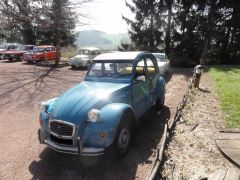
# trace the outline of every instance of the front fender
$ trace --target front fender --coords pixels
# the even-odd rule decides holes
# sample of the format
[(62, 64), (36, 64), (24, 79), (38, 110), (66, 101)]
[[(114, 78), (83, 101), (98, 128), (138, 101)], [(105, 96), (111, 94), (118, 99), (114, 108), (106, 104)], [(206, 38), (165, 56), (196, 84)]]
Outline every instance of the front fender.
[(83, 141), (86, 146), (99, 148), (103, 148), (107, 147), (112, 144), (115, 138), (115, 135), (117, 131), (122, 115), (127, 111), (132, 111), (135, 117), (135, 115), (133, 109), (130, 105), (126, 104), (118, 103), (115, 103), (104, 106), (100, 111), (100, 121), (96, 123), (88, 122), (83, 134)]
[(166, 91), (165, 83), (165, 79), (161, 76), (158, 78), (157, 85), (158, 98), (162, 98), (164, 95)]

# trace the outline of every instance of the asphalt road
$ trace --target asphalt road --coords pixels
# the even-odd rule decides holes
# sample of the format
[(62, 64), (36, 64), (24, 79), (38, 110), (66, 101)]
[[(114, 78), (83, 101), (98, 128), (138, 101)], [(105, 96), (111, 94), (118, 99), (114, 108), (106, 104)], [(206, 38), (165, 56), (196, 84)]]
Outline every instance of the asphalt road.
[(86, 73), (86, 70), (73, 70), (69, 67), (65, 67), (52, 70), (46, 67), (31, 65), (21, 62), (9, 62), (1, 60), (0, 63), (0, 180), (11, 179), (107, 179), (145, 179), (147, 175), (152, 160), (155, 155), (154, 150), (159, 142), (163, 129), (164, 123), (174, 115), (177, 106), (186, 90), (191, 72), (189, 69), (172, 69), (166, 78), (167, 84), (166, 105), (160, 114), (153, 110), (146, 113), (142, 119), (141, 128), (137, 134), (128, 154), (124, 159), (116, 161), (111, 159), (108, 155), (102, 157), (94, 167), (85, 168), (81, 166), (81, 161), (90, 162), (88, 159), (80, 159), (75, 156), (58, 153), (48, 148), (44, 145), (40, 145), (37, 138), (38, 120), (38, 116), (40, 109), (39, 104), (43, 101), (57, 96), (72, 86), (82, 81)]

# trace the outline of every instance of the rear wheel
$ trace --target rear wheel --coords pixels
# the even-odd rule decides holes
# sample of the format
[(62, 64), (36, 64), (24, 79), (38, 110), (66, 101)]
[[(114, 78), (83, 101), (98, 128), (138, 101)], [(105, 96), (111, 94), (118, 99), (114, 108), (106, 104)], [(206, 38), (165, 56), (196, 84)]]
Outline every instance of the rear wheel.
[(157, 99), (156, 103), (156, 107), (159, 111), (160, 110), (164, 107), (165, 101), (165, 92), (164, 95), (160, 98)]

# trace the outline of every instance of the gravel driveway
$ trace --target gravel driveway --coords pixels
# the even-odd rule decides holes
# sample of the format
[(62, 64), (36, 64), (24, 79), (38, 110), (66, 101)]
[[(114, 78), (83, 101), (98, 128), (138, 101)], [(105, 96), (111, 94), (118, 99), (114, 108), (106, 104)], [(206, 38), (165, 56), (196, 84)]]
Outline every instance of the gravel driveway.
[(39, 103), (46, 100), (57, 96), (72, 86), (82, 81), (86, 73), (84, 70), (73, 70), (68, 67), (65, 67), (52, 70), (48, 68), (31, 65), (20, 62), (9, 63), (4, 61), (0, 61), (0, 179), (81, 179), (85, 178), (96, 179), (145, 179), (148, 173), (149, 167), (154, 156), (154, 149), (160, 140), (164, 124), (174, 113), (176, 108), (187, 88), (188, 81), (191, 74), (190, 69), (172, 69), (173, 73), (169, 73), (167, 77), (167, 90), (165, 108), (159, 113), (152, 110), (145, 114), (143, 118), (141, 128), (138, 133), (127, 156), (123, 160), (113, 161), (106, 156), (102, 157), (94, 167), (88, 168), (82, 167), (79, 159), (75, 156), (61, 154), (53, 151), (45, 146), (38, 143), (37, 134), (38, 125)]

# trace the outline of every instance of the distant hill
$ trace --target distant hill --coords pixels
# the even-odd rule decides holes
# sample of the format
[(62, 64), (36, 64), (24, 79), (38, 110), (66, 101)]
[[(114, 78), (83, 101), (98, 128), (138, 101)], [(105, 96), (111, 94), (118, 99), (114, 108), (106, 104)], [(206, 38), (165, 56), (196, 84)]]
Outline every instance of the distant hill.
[(91, 46), (97, 47), (104, 50), (117, 50), (117, 49), (123, 39), (124, 42), (130, 42), (129, 37), (127, 33), (117, 34), (108, 34), (104, 32), (100, 31), (92, 30), (84, 30), (86, 31), (81, 31), (77, 33), (76, 44), (78, 47), (82, 47)]

